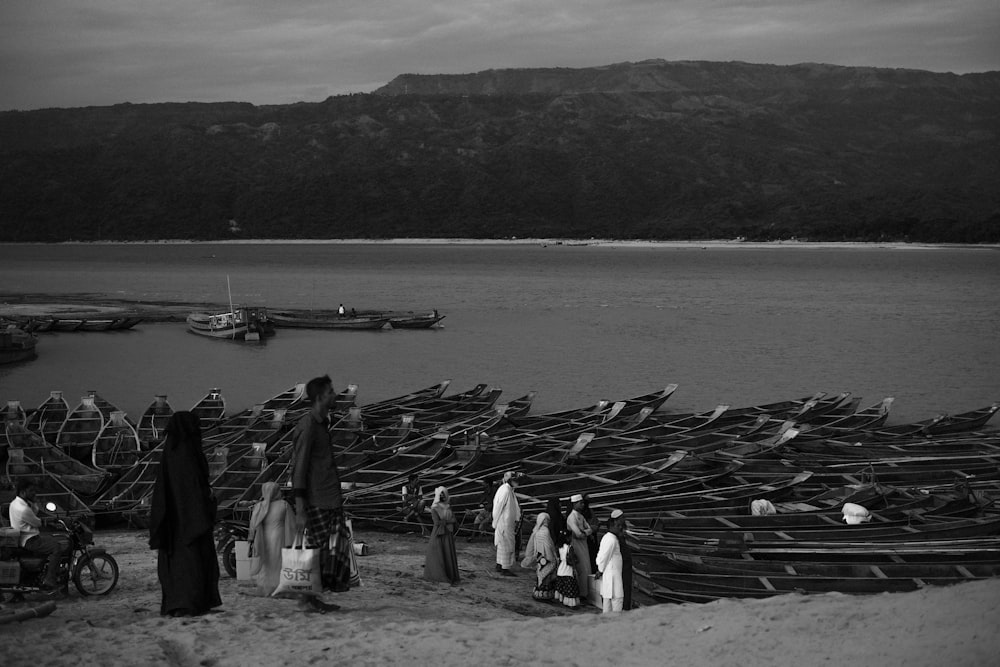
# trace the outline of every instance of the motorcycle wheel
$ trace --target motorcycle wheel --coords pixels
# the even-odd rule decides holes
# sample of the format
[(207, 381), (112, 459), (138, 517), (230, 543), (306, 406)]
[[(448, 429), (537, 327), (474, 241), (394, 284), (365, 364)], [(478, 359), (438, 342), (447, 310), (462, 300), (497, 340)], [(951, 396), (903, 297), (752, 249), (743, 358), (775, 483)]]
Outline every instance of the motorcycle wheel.
[(236, 578), (237, 574), (235, 547), (235, 540), (230, 540), (223, 549), (222, 554), (222, 563), (225, 570), (231, 577)]
[(119, 576), (119, 567), (114, 558), (108, 554), (98, 554), (91, 556), (83, 556), (77, 563), (72, 574), (73, 581), (78, 591), (84, 596), (106, 595), (114, 589), (117, 584)]

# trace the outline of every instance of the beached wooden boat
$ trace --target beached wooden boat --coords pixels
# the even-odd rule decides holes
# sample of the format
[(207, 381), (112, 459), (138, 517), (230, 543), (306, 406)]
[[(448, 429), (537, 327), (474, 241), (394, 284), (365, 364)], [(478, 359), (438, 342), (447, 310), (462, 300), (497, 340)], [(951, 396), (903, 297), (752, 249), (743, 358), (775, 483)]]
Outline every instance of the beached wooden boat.
[(270, 313), (270, 317), (276, 327), (283, 328), (300, 328), (346, 330), (376, 330), (383, 329), (389, 322), (389, 318), (377, 316), (352, 317), (348, 316), (339, 316), (336, 312), (322, 311), (278, 311)]
[(112, 471), (117, 473), (136, 464), (141, 456), (142, 450), (136, 429), (126, 418), (125, 412), (116, 411), (111, 413), (95, 442), (92, 451), (92, 463), (95, 468)]
[(7, 471), (8, 475), (50, 475), (55, 477), (66, 487), (83, 496), (92, 496), (100, 491), (112, 477), (111, 473), (93, 468), (72, 458), (56, 447), (48, 443), (39, 435), (16, 423), (8, 422), (6, 428), (6, 437), (9, 449), (8, 454)]
[(35, 410), (28, 417), (24, 425), (29, 429), (42, 435), (49, 444), (55, 444), (59, 431), (66, 419), (70, 411), (70, 407), (64, 398), (62, 391), (52, 391), (47, 399)]
[(9, 400), (6, 405), (0, 413), (0, 423), (16, 423), (20, 425), (24, 425), (28, 419), (25, 411), (18, 400)]
[(144, 412), (140, 419), (136, 429), (141, 448), (145, 450), (151, 449), (164, 437), (166, 425), (174, 412), (165, 395), (156, 395), (154, 400)]
[(88, 465), (92, 463), (92, 452), (94, 443), (104, 427), (105, 418), (96, 404), (94, 394), (90, 394), (81, 398), (81, 403), (71, 411), (62, 425), (57, 435), (55, 444), (71, 457)]
[(213, 427), (225, 419), (226, 407), (226, 403), (220, 389), (216, 388), (213, 388), (189, 410), (201, 420), (201, 425), (203, 430)]
[(0, 364), (12, 363), (34, 359), (37, 355), (36, 350), (37, 336), (16, 327), (8, 326), (0, 331)]
[(259, 342), (275, 333), (274, 326), (269, 317), (266, 309), (261, 307), (249, 307), (243, 306), (228, 312), (218, 314), (192, 313), (188, 315), (187, 322), (189, 331), (196, 334), (212, 338), (254, 342)]

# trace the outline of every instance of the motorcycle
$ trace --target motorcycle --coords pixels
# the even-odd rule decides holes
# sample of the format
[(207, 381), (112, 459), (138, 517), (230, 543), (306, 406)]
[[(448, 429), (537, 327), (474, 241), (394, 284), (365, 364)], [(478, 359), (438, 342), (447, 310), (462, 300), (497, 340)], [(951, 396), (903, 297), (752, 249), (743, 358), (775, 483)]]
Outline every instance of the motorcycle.
[(216, 551), (221, 557), (223, 568), (234, 579), (237, 575), (235, 546), (237, 541), (244, 541), (248, 540), (249, 528), (248, 521), (234, 520), (223, 520), (216, 523), (214, 534), (216, 541)]
[[(51, 502), (46, 505), (46, 510), (54, 515), (54, 523), (60, 528), (52, 534), (70, 545), (60, 564), (58, 579), (58, 589), (67, 592), (70, 579), (82, 596), (106, 595), (116, 587), (119, 577), (119, 568), (115, 559), (102, 548), (93, 546), (93, 531), (78, 519), (57, 516), (58, 508)], [(0, 595), (11, 594), (15, 600), (22, 599), (25, 593), (43, 592), (42, 584), (46, 573), (47, 559), (18, 546), (15, 538), (13, 544), (0, 546), (0, 568), (6, 576), (0, 578)]]

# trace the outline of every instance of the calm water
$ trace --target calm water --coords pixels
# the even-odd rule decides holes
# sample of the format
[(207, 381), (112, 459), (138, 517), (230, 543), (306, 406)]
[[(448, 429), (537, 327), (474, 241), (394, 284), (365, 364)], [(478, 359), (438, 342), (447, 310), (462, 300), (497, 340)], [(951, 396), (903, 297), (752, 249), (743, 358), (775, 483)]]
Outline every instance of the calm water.
[(373, 332), (282, 330), (262, 348), (210, 340), (188, 334), (184, 324), (143, 324), (128, 333), (43, 334), (36, 362), (0, 367), (0, 400), (18, 399), (29, 409), (41, 403), (52, 389), (61, 389), (72, 407), (92, 388), (137, 418), (157, 393), (166, 393), (175, 409), (188, 408), (212, 387), (220, 387), (233, 412), (316, 375), (329, 372), (338, 386), (357, 383), (362, 405), (451, 378), (454, 392), (485, 382), (503, 388), (509, 400), (536, 389), (535, 412), (589, 405), (601, 398), (622, 399), (675, 383), (681, 385), (666, 406), (674, 411), (709, 410), (719, 403), (741, 406), (808, 395), (816, 391), (851, 391), (867, 405), (894, 395), (893, 423), (978, 408), (1000, 399), (998, 332), (1000, 328), (1000, 252), (991, 249), (767, 248), (616, 248), (596, 246), (334, 245), (147, 245), (115, 246), (0, 246), (0, 293), (97, 293), (138, 300), (227, 301), (227, 275), (236, 301), (278, 307), (437, 309), (447, 315), (442, 330)]

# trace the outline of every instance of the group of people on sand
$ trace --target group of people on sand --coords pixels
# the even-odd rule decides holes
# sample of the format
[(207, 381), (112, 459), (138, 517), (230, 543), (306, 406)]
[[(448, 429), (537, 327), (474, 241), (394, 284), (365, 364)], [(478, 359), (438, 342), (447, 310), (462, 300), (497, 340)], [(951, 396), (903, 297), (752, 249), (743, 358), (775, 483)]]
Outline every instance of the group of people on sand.
[[(311, 410), (294, 426), (289, 498), (275, 481), (262, 485), (262, 499), (254, 507), (250, 518), (251, 574), (256, 594), (269, 595), (281, 590), (282, 549), (299, 540), (319, 552), (319, 575), (322, 586), (298, 595), (302, 610), (324, 613), (340, 608), (323, 600), (322, 593), (346, 591), (358, 581), (350, 530), (344, 511), (328, 420), (335, 394), (329, 376), (310, 379), (305, 388)], [(550, 499), (544, 512), (539, 513), (519, 562), (522, 511), (515, 490), (523, 475), (513, 471), (505, 473), (498, 487), (485, 480), (469, 539), (492, 528), (498, 575), (512, 577), (514, 564), (535, 569), (536, 581), (532, 595), (536, 600), (555, 601), (574, 608), (588, 603), (592, 573), (598, 573), (604, 612), (630, 609), (631, 559), (624, 537), (625, 517), (620, 510), (611, 511), (604, 536), (597, 542), (597, 518), (582, 494), (570, 497), (571, 510), (564, 515), (558, 498)], [(213, 537), (216, 509), (197, 415), (178, 411), (168, 424), (152, 500), (149, 545), (158, 551), (158, 575), (162, 591), (161, 614), (179, 616), (206, 614), (222, 604), (218, 589), (219, 571)], [(461, 580), (455, 542), (458, 523), (446, 487), (435, 487), (432, 503), (427, 508), (419, 479), (414, 474), (402, 489), (403, 519), (420, 524), (423, 535), (430, 525), (424, 568), (425, 579), (457, 585)]]
[[(532, 598), (542, 601), (558, 601), (571, 609), (588, 604), (592, 573), (596, 573), (604, 613), (619, 612), (631, 608), (631, 555), (624, 537), (626, 519), (622, 510), (611, 510), (603, 537), (597, 541), (596, 519), (585, 496), (578, 494), (570, 498), (570, 511), (564, 516), (558, 498), (550, 499), (545, 510), (536, 516), (534, 528), (526, 543), (519, 563), (522, 568), (534, 568), (536, 577)], [(512, 471), (504, 474), (501, 484), (496, 489), (487, 481), (483, 483), (483, 497), (478, 510), (474, 510), (473, 535), (482, 530), (485, 515), (489, 516), (496, 553), (495, 569), (501, 576), (516, 577), (513, 568), (521, 551), (519, 541), (522, 515), (515, 489), (522, 476)], [(450, 506), (446, 487), (437, 487), (429, 513), (433, 524), (426, 553), (424, 572), (425, 579), (456, 584), (460, 581), (455, 544), (456, 518)], [(409, 516), (420, 512), (415, 498), (421, 494), (418, 478), (412, 476), (403, 491), (404, 511)]]
[[(525, 546), (521, 567), (535, 567), (536, 579), (533, 597), (538, 600), (554, 600), (572, 608), (587, 604), (589, 599), (592, 573), (598, 578), (603, 613), (618, 612), (631, 608), (631, 554), (625, 539), (626, 518), (622, 510), (611, 510), (607, 528), (599, 543), (597, 539), (597, 518), (584, 494), (575, 494), (570, 499), (570, 511), (564, 515), (558, 498), (550, 498), (545, 510), (536, 516), (534, 528)], [(517, 553), (515, 535), (520, 514), (515, 491), (519, 478), (518, 473), (507, 473), (494, 501), (493, 523), (495, 532), (494, 542), (497, 550), (497, 570), (509, 575), (512, 559)]]

